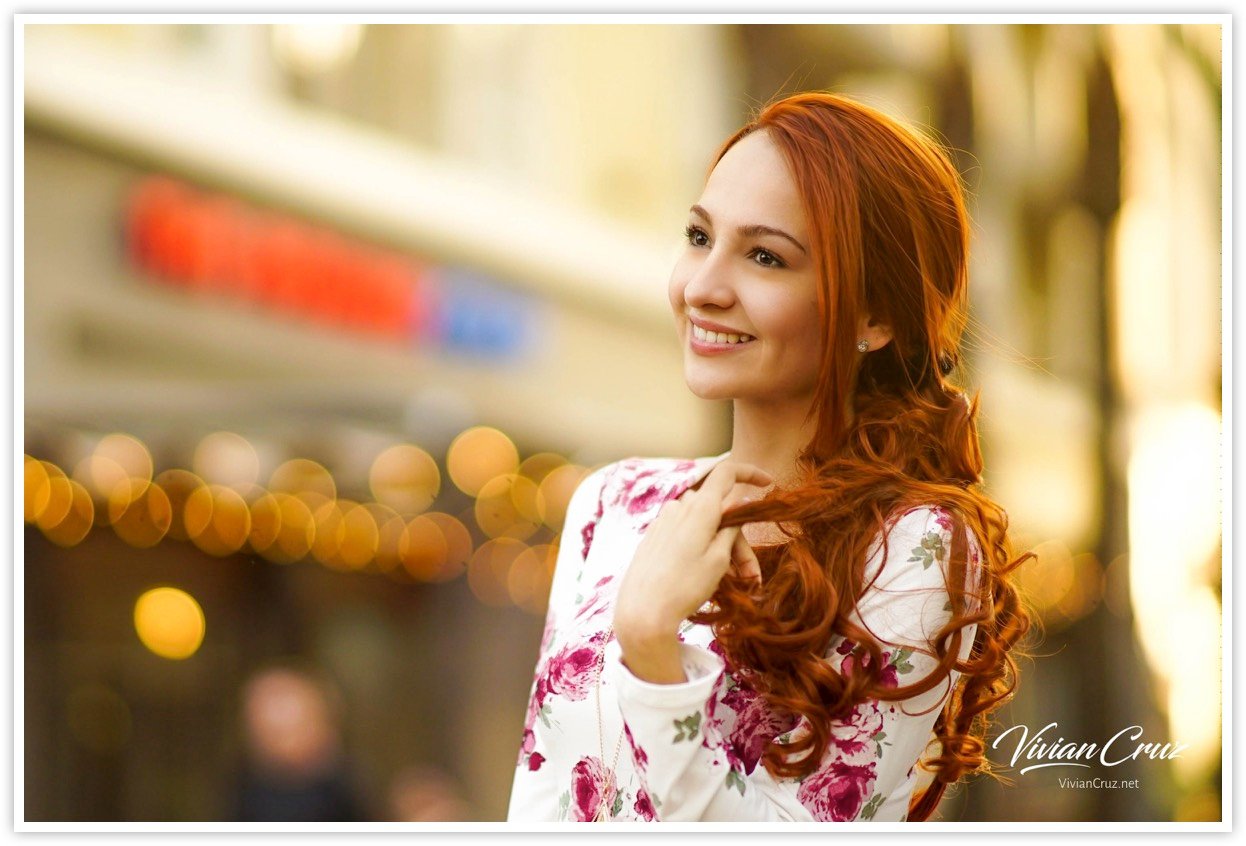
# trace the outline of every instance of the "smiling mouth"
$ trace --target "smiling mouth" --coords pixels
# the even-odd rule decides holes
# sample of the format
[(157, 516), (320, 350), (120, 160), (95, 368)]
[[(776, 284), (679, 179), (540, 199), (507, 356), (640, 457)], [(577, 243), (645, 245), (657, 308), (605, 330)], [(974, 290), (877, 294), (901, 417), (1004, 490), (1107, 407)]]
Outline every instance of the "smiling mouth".
[(695, 339), (703, 343), (730, 344), (742, 344), (755, 340), (753, 336), (745, 334), (732, 334), (708, 331), (695, 324), (690, 323), (692, 334)]

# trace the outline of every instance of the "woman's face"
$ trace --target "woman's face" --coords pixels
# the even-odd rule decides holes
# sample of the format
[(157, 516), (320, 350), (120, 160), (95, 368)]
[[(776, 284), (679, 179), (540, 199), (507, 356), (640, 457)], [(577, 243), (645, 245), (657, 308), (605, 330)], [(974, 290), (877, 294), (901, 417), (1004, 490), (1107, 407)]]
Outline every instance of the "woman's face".
[(688, 243), (676, 264), (669, 283), (669, 295), (684, 352), (685, 378), (692, 392), (705, 399), (746, 399), (785, 401), (812, 399), (822, 351), (822, 331), (817, 302), (818, 274), (810, 253), (809, 228), (794, 181), (781, 154), (764, 130), (751, 133), (732, 146), (715, 167), (700, 197), (688, 215)]

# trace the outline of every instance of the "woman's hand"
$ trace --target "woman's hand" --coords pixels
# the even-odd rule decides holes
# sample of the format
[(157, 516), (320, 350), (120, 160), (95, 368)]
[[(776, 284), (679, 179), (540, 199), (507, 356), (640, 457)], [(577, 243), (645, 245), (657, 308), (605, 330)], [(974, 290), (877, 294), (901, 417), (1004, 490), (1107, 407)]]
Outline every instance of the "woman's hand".
[(698, 491), (685, 493), (681, 499), (666, 503), (645, 534), (622, 581), (615, 609), (615, 631), (630, 669), (643, 678), (630, 656), (652, 657), (653, 680), (677, 681), (671, 660), (677, 653), (676, 631), (681, 622), (702, 608), (730, 568), (760, 582), (760, 566), (740, 527), (718, 528), (730, 493), (737, 484), (767, 486), (775, 481), (768, 473), (755, 466), (725, 460), (712, 469)]

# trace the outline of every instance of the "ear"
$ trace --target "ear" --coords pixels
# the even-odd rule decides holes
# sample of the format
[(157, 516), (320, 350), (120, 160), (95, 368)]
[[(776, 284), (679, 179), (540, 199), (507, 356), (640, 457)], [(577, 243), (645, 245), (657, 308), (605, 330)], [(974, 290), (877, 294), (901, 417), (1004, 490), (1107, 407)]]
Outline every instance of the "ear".
[(891, 328), (883, 324), (875, 322), (868, 316), (863, 316), (858, 324), (857, 341), (864, 340), (868, 343), (870, 353), (887, 345), (892, 339)]

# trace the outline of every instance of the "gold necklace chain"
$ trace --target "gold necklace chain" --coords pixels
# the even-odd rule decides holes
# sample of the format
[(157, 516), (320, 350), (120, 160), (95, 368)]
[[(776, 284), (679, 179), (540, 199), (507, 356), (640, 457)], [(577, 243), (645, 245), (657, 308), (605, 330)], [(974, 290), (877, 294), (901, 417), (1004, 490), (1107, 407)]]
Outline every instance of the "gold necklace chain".
[(601, 685), (605, 662), (605, 650), (613, 634), (613, 623), (607, 630), (601, 649), (601, 659), (598, 666), (596, 682), (596, 702), (599, 736), (599, 749), (603, 770), (603, 782), (601, 788), (601, 802), (591, 822), (605, 822), (612, 816), (609, 810), (617, 793), (617, 785), (613, 791), (610, 786), (617, 780), (617, 768), (625, 731), (620, 730), (613, 761), (609, 769), (605, 769), (604, 736), (604, 727), (601, 703)]

